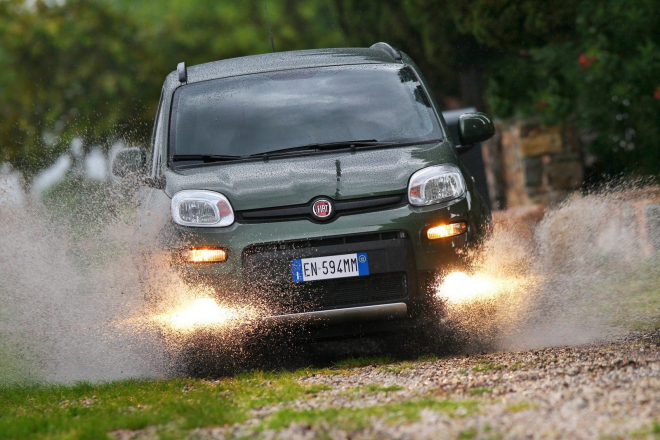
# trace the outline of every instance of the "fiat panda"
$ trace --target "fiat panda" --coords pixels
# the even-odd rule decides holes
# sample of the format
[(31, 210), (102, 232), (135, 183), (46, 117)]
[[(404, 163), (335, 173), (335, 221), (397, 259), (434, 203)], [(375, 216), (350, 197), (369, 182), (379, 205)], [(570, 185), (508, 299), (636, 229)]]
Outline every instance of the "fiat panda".
[(249, 306), (259, 311), (264, 324), (304, 324), (317, 330), (318, 335), (340, 336), (393, 329), (396, 324), (411, 323), (428, 308), (434, 293), (430, 287), (440, 274), (464, 264), (464, 250), (480, 242), (489, 230), (490, 215), (459, 155), (494, 135), (494, 125), (484, 113), (466, 113), (458, 119), (459, 144), (452, 141), (438, 104), (418, 67), (409, 56), (383, 42), (370, 47), (282, 52), (229, 59), (188, 67), (183, 63), (166, 77), (156, 117), (150, 155), (135, 147), (119, 151), (111, 165), (115, 176), (141, 175), (141, 213), (164, 219), (158, 234), (164, 247), (176, 257), (174, 267), (188, 284), (210, 288), (217, 302)]

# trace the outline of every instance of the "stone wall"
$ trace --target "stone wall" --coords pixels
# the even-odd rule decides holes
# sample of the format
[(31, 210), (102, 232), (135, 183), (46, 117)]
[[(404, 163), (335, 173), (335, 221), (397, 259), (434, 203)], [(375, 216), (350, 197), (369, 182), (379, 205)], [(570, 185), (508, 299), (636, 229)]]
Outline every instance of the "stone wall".
[(584, 175), (584, 169), (581, 148), (576, 136), (574, 127), (568, 124), (555, 126), (529, 121), (506, 122), (496, 121), (497, 134), (493, 139), (482, 144), (482, 149), (489, 189), (489, 194), (495, 210), (533, 204), (554, 205), (582, 186)]
[[(496, 227), (514, 227), (520, 231), (521, 239), (532, 241), (536, 225), (543, 219), (546, 207), (555, 205), (582, 187), (584, 176), (583, 154), (574, 127), (568, 124), (555, 126), (528, 121), (504, 122), (496, 121), (497, 134), (494, 138), (482, 144), (482, 154), (489, 194), (493, 208), (493, 219)], [(630, 220), (628, 224), (616, 226), (634, 233), (639, 248), (647, 257), (660, 251), (660, 187), (654, 186), (637, 189), (621, 190), (610, 194), (621, 202), (616, 214), (626, 213)]]

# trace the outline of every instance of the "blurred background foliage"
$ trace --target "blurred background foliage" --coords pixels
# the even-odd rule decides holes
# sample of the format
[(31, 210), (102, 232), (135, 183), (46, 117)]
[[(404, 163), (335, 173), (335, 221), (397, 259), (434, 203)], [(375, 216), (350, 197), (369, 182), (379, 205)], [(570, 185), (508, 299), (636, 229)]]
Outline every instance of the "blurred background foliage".
[[(473, 105), (499, 118), (539, 118), (549, 123), (570, 122), (580, 126), (583, 139), (604, 174), (660, 174), (660, 2), (653, 0), (384, 0), (268, 0), (267, 4), (277, 51), (327, 47), (366, 46), (385, 40), (410, 54), (416, 60), (446, 109)], [(208, 0), (70, 0), (50, 1), (0, 0), (0, 162), (9, 162), (29, 176), (53, 162), (68, 147), (73, 137), (82, 137), (86, 150), (97, 147), (108, 149), (117, 139), (129, 144), (147, 143), (163, 79), (181, 60), (190, 65), (226, 58), (271, 51), (263, 0), (226, 1)]]

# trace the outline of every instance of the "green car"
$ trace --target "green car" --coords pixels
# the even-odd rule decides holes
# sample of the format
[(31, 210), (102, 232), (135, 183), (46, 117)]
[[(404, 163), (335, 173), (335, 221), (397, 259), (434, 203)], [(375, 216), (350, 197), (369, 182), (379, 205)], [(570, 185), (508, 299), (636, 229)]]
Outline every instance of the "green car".
[(137, 148), (121, 150), (113, 160), (113, 174), (120, 177), (141, 173), (142, 210), (152, 217), (166, 218), (159, 236), (164, 247), (175, 256), (173, 267), (189, 285), (211, 288), (218, 302), (258, 309), (263, 324), (303, 325), (318, 337), (339, 337), (393, 329), (395, 325), (411, 323), (433, 303), (433, 284), (441, 274), (463, 266), (462, 250), (481, 241), (490, 229), (490, 213), (458, 155), (494, 134), (494, 124), (484, 113), (463, 114), (458, 122), (461, 145), (453, 145), (438, 105), (411, 57), (383, 42), (367, 48), (326, 49), (263, 54), (186, 67), (183, 62), (165, 79), (155, 124), (150, 158)]

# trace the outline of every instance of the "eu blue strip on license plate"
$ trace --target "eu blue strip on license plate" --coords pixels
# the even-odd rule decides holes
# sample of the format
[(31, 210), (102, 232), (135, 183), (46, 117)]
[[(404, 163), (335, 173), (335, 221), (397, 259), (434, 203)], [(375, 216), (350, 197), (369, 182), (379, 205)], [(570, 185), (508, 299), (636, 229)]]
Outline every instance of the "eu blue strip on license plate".
[(299, 282), (348, 277), (369, 275), (369, 266), (367, 253), (349, 254), (309, 258), (292, 260), (291, 264), (292, 268), (293, 280)]

